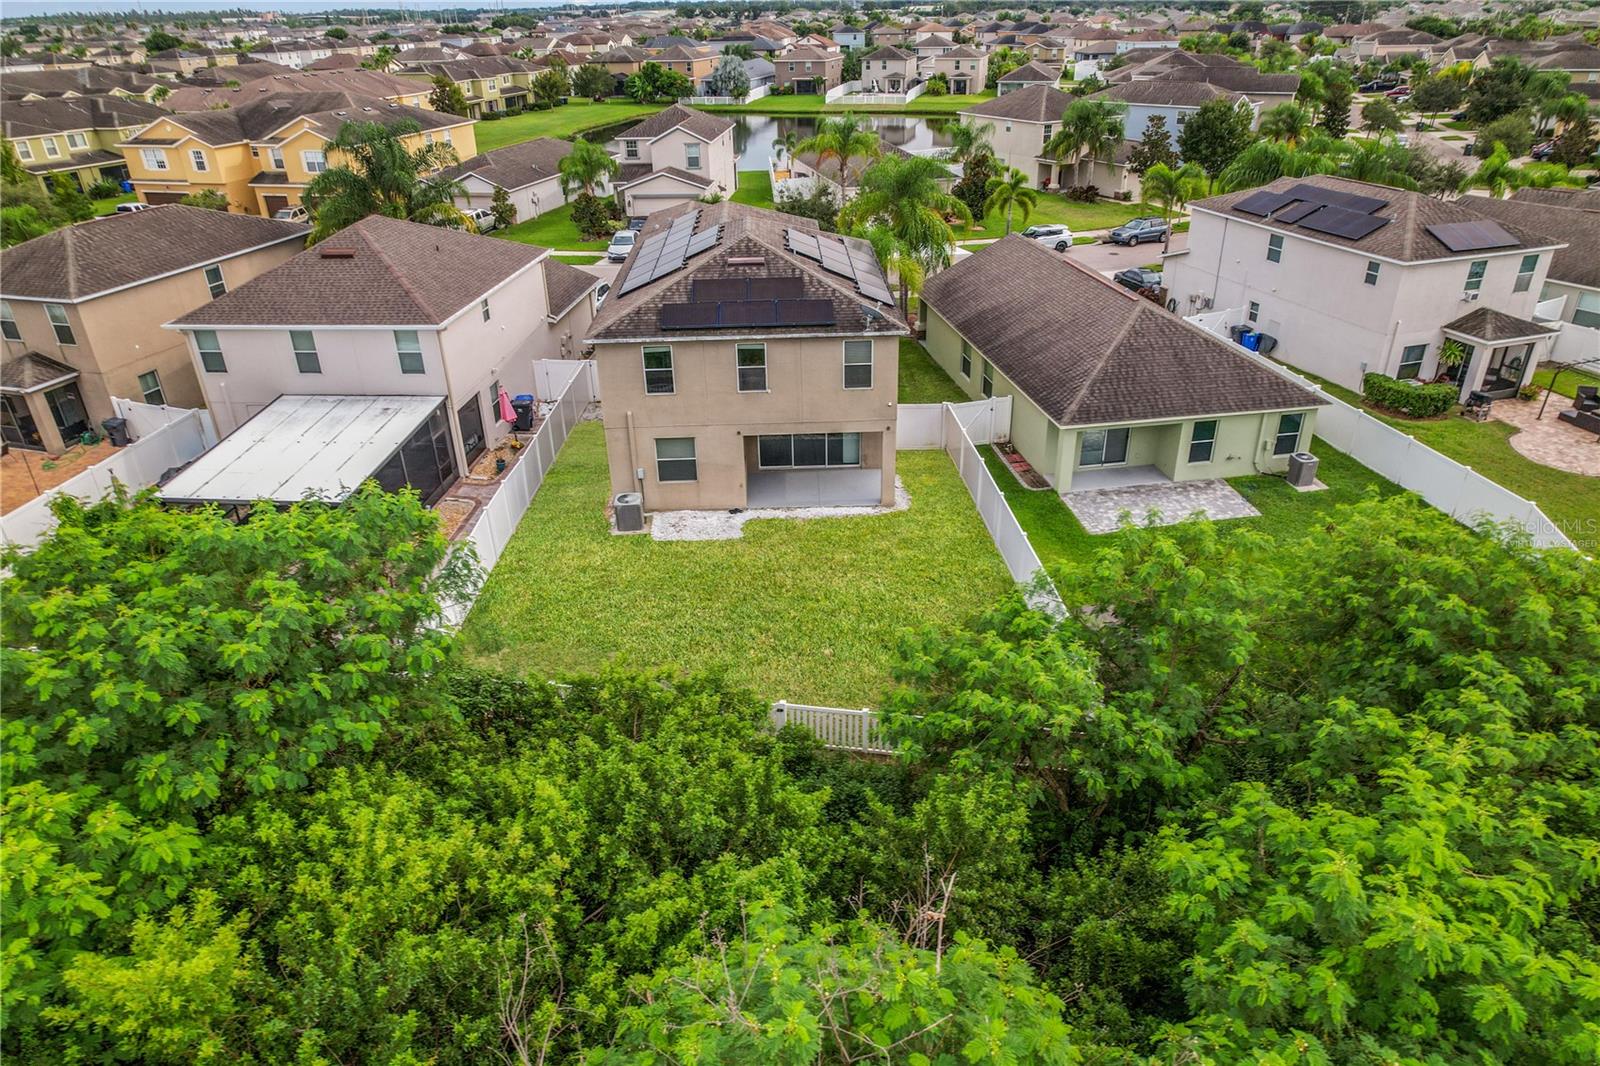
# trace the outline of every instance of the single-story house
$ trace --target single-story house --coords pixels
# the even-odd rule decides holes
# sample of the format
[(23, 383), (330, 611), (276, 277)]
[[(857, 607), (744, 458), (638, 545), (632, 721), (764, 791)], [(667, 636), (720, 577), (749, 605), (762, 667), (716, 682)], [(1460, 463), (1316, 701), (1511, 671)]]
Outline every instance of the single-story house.
[[(554, 138), (537, 138), (480, 154), (446, 171), (444, 175), (460, 182), (463, 191), (455, 197), (456, 205), (466, 210), (491, 207), (496, 188), (505, 189), (517, 211), (517, 221), (527, 221), (568, 201), (560, 186), (559, 163), (573, 150), (572, 142)], [(599, 193), (604, 196), (609, 192), (602, 188)]]

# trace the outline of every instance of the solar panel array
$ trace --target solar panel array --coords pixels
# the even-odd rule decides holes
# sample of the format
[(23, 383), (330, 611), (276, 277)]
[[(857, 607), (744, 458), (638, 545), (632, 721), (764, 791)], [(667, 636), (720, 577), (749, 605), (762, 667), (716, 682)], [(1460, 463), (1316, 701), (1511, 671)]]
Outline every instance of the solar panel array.
[(852, 281), (861, 295), (878, 303), (890, 304), (894, 302), (870, 244), (860, 239), (808, 233), (790, 228), (785, 232), (790, 251), (817, 262), (829, 272)]
[(728, 300), (666, 304), (661, 307), (659, 321), (662, 328), (667, 330), (712, 329), (761, 326), (787, 327), (833, 325), (836, 321), (832, 301), (825, 299), (732, 299)]
[(693, 232), (700, 213), (696, 210), (678, 217), (666, 229), (651, 235), (639, 247), (626, 277), (619, 286), (618, 295), (624, 295), (642, 286), (682, 268), (687, 258), (705, 251), (715, 245), (720, 238), (722, 228), (720, 224), (697, 234)]
[(708, 278), (695, 278), (691, 285), (691, 298), (692, 302), (798, 299), (805, 297), (805, 280), (797, 275), (783, 276)]
[(1438, 224), (1427, 226), (1427, 231), (1453, 252), (1466, 252), (1519, 245), (1520, 241), (1494, 221), (1480, 220), (1466, 222)]
[(1376, 211), (1388, 205), (1386, 200), (1301, 183), (1281, 192), (1262, 190), (1251, 194), (1234, 205), (1236, 210), (1324, 234), (1358, 240), (1388, 224), (1393, 219), (1376, 215)]

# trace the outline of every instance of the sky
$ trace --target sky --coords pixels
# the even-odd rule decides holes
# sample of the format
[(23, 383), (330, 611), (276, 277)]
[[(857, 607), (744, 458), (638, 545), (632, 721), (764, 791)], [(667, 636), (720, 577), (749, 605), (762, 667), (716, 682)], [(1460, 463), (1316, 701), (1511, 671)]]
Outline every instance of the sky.
[[(481, 11), (557, 6), (554, 0), (517, 0), (510, 2), (487, 0), (458, 5), (445, 0), (419, 3), (415, 0), (343, 0), (339, 2), (317, 2), (313, 0), (176, 0), (159, 0), (143, 3), (132, 0), (74, 0), (66, 3), (41, 0), (0, 0), (0, 17), (11, 18), (77, 12), (97, 14), (142, 11), (190, 12), (237, 8), (262, 11), (273, 10), (285, 13), (351, 9), (365, 7), (384, 9), (434, 10), (459, 6), (464, 10)], [(594, 2), (599, 0), (575, 0), (579, 3)]]

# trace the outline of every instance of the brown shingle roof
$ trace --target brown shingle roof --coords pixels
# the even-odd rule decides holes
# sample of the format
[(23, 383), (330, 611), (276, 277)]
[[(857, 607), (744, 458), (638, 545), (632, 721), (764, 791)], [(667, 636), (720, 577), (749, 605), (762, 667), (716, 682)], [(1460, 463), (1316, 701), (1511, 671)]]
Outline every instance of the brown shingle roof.
[(166, 114), (161, 108), (143, 101), (111, 96), (89, 96), (85, 97), (8, 101), (0, 112), (0, 128), (8, 138), (22, 137), (87, 129), (106, 130), (140, 126), (154, 121)]
[[(589, 331), (589, 340), (618, 341), (661, 336), (660, 313), (663, 304), (691, 301), (691, 280), (697, 277), (798, 276), (804, 281), (803, 299), (826, 299), (833, 305), (835, 322), (832, 326), (758, 327), (764, 335), (821, 335), (904, 334), (909, 332), (896, 308), (870, 304), (857, 290), (853, 282), (823, 270), (820, 264), (787, 250), (786, 231), (793, 229), (830, 238), (812, 220), (724, 200), (713, 205), (689, 204), (651, 214), (602, 311)], [(723, 228), (719, 241), (709, 250), (688, 259), (684, 267), (625, 294), (620, 291), (636, 261), (638, 250), (651, 236), (669, 227), (678, 216), (699, 210), (696, 232), (703, 232), (720, 224)], [(733, 259), (759, 260), (760, 265), (729, 263)]]
[(1154, 79), (1121, 83), (1092, 94), (1087, 98), (1115, 101), (1132, 104), (1198, 107), (1214, 99), (1221, 98), (1236, 102), (1245, 98), (1241, 94), (1230, 92), (1206, 82), (1165, 79)]
[[(1237, 191), (1191, 203), (1191, 209), (1212, 212), (1279, 232), (1405, 262), (1457, 257), (1466, 253), (1451, 250), (1428, 231), (1428, 226), (1474, 221), (1484, 217), (1471, 208), (1471, 198), (1448, 203), (1418, 192), (1326, 175), (1314, 175), (1300, 178), (1282, 178), (1258, 188)], [(1363, 238), (1348, 238), (1309, 230), (1302, 226), (1253, 215), (1236, 209), (1237, 203), (1262, 191), (1285, 192), (1301, 183), (1388, 202), (1372, 214), (1392, 220)], [(1481, 254), (1504, 254), (1520, 248), (1549, 247), (1553, 242), (1508, 223), (1503, 226), (1519, 244), (1490, 250)]]
[(0, 389), (13, 392), (29, 392), (56, 381), (75, 377), (79, 374), (73, 367), (36, 352), (31, 351), (16, 357), (6, 356), (0, 363)]
[(975, 106), (964, 109), (962, 113), (990, 118), (1009, 119), (1045, 123), (1058, 122), (1074, 97), (1047, 84), (1033, 84)]
[(261, 141), (291, 122), (302, 118), (310, 121), (330, 138), (347, 122), (363, 121), (390, 124), (403, 121), (414, 122), (420, 129), (429, 130), (465, 123), (467, 119), (432, 110), (395, 104), (385, 100), (340, 92), (279, 92), (237, 107), (172, 115), (170, 120), (190, 131), (204, 143), (212, 145), (234, 144), (243, 141)]
[(1095, 272), (1058, 257), (1033, 242), (1014, 235), (982, 249), (924, 283), (923, 300), (1057, 423), (1064, 426), (1114, 424), (1132, 421), (1310, 408), (1326, 401), (1256, 363), (1219, 338), (1106, 281)]
[[(374, 215), (335, 234), (283, 264), (176, 320), (182, 326), (374, 325), (379, 326), (439, 325), (548, 253), (544, 248)], [(347, 256), (335, 255), (339, 249), (352, 252)]]
[(1061, 70), (1035, 61), (1030, 62), (1000, 77), (998, 82), (1042, 83), (1053, 86), (1060, 80)]
[(1555, 187), (1547, 188), (1526, 187), (1516, 190), (1512, 195), (1512, 200), (1519, 202), (1529, 202), (1589, 211), (1600, 211), (1600, 190)]
[(1539, 336), (1558, 332), (1558, 328), (1523, 319), (1486, 307), (1478, 307), (1457, 319), (1445, 324), (1442, 329), (1461, 333), (1476, 339), (1493, 342)]
[(915, 58), (914, 53), (890, 45), (886, 45), (876, 49), (865, 57), (862, 62), (875, 61), (904, 61)]
[(734, 126), (733, 121), (724, 117), (699, 111), (676, 103), (618, 134), (618, 138), (630, 140), (652, 140), (672, 130), (680, 127), (705, 140), (713, 140)]
[(573, 142), (552, 138), (536, 138), (481, 154), (443, 172), (443, 176), (456, 180), (472, 173), (501, 188), (514, 190), (557, 175), (560, 163), (573, 149)]
[(558, 318), (598, 285), (600, 279), (596, 276), (564, 262), (552, 256), (544, 262), (544, 277), (549, 315), (553, 319)]
[[(1551, 244), (1565, 242), (1567, 246), (1555, 252), (1547, 275), (1551, 280), (1600, 289), (1600, 203), (1593, 209), (1586, 210), (1519, 197), (1511, 200), (1498, 200), (1488, 197), (1470, 197), (1463, 200), (1477, 213), (1543, 235)], [(1596, 201), (1600, 201), (1600, 194), (1589, 193)], [(1547, 190), (1519, 190), (1519, 193)], [(1567, 200), (1574, 204), (1581, 201)]]
[(69, 302), (231, 256), (252, 248), (303, 237), (308, 229), (302, 224), (179, 205), (169, 205), (138, 212), (122, 213), (59, 229), (5, 250), (0, 292), (7, 296)]

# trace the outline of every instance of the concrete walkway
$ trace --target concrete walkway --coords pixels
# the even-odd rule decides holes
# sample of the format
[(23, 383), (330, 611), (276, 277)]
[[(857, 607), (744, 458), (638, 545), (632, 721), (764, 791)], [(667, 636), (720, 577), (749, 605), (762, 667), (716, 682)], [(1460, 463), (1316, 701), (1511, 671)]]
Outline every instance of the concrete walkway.
[(1255, 517), (1260, 513), (1224, 480), (1197, 481), (1138, 485), (1118, 488), (1067, 492), (1061, 498), (1088, 532), (1094, 534), (1114, 532), (1123, 524), (1124, 516), (1134, 524), (1141, 525), (1153, 520), (1155, 525), (1172, 525), (1197, 515), (1212, 520)]

